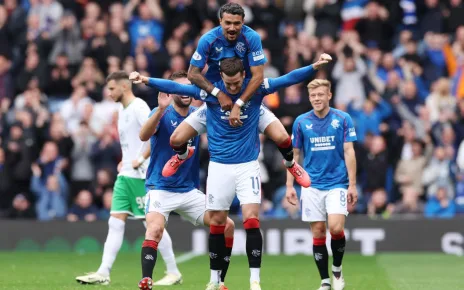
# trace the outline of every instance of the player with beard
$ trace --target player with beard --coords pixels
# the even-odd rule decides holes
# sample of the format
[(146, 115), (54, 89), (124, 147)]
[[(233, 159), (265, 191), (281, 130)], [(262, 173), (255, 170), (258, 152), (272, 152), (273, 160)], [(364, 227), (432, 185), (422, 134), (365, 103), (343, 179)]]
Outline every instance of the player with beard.
[[(148, 165), (148, 158), (150, 154), (150, 147), (140, 140), (138, 134), (149, 115), (150, 110), (145, 101), (134, 96), (132, 92), (132, 84), (129, 80), (129, 75), (123, 71), (111, 73), (107, 78), (107, 87), (109, 91), (109, 96), (116, 102), (121, 104), (118, 117), (118, 129), (122, 153), (119, 173), (114, 186), (110, 216), (108, 223), (109, 227), (103, 253), (102, 262), (97, 272), (76, 277), (77, 282), (84, 284), (91, 284), (108, 285), (110, 281), (110, 272), (123, 242), (126, 221), (129, 216), (139, 219), (145, 219), (144, 205), (146, 169)], [(168, 233), (164, 232), (159, 248), (164, 261), (167, 267), (167, 275), (156, 284), (161, 285), (179, 284), (182, 282), (182, 277), (177, 267), (172, 247), (172, 242)]]
[[(193, 150), (199, 146), (199, 137), (195, 137), (188, 142), (193, 156), (171, 177), (163, 177), (161, 172), (164, 165), (173, 153), (169, 140), (176, 127), (198, 108), (190, 106), (192, 98), (184, 95), (160, 93), (158, 97), (158, 107), (154, 109), (140, 131), (140, 139), (144, 141), (150, 140), (152, 151), (147, 173), (146, 186), (147, 193), (146, 198), (146, 213), (147, 229), (141, 255), (142, 265), (142, 279), (139, 284), (140, 289), (151, 289), (153, 270), (156, 263), (158, 243), (162, 240), (165, 225), (172, 211), (176, 212), (194, 225), (210, 226), (211, 218), (210, 212), (206, 212), (206, 202), (205, 195), (197, 189), (199, 185), (199, 174), (200, 166), (198, 150)], [(232, 251), (233, 241), (234, 224), (231, 219), (227, 219), (225, 227), (225, 238), (223, 246)], [(187, 72), (176, 72), (170, 78), (175, 83), (186, 85), (190, 83), (187, 78)], [(229, 264), (229, 259), (224, 259), (221, 268), (222, 272), (220, 289), (227, 290), (223, 283)], [(138, 73), (130, 73), (133, 80), (133, 75)]]

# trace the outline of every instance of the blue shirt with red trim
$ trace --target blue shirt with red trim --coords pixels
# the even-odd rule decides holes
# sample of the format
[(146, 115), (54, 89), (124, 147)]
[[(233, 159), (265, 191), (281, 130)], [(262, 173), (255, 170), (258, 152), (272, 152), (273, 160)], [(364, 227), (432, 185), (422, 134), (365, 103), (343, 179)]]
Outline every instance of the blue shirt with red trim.
[(313, 110), (299, 116), (294, 122), (292, 139), (294, 147), (300, 149), (304, 157), (304, 162), (303, 166), (311, 178), (311, 187), (321, 190), (329, 190), (337, 188), (348, 188), (348, 174), (344, 156), (344, 143), (349, 142), (353, 142), (357, 140), (356, 133), (352, 119), (348, 113), (332, 108), (331, 107), (329, 112), (323, 119), (316, 116)]
[(202, 36), (199, 41), (197, 49), (191, 59), (190, 64), (203, 69), (207, 63), (208, 69), (205, 76), (212, 83), (220, 81), (219, 64), (221, 59), (233, 57), (238, 57), (243, 60), (247, 79), (252, 77), (250, 66), (257, 66), (265, 64), (267, 60), (264, 54), (260, 37), (258, 33), (246, 25), (243, 25), (241, 32), (235, 42), (229, 42), (225, 37), (221, 26), (214, 28)]

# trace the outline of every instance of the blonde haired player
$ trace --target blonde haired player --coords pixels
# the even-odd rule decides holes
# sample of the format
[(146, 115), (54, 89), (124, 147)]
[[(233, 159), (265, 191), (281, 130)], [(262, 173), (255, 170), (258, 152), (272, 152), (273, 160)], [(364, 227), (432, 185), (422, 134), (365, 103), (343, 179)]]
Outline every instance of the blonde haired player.
[[(316, 79), (308, 83), (309, 98), (314, 110), (299, 116), (294, 122), (292, 139), (295, 150), (295, 160), (299, 160), (300, 155), (304, 156), (303, 168), (307, 171), (311, 179), (311, 187), (301, 189), (302, 220), (310, 223), (313, 239), (313, 248), (314, 258), (322, 280), (319, 290), (339, 290), (344, 289), (345, 284), (342, 272), (342, 261), (345, 249), (344, 225), (347, 214), (347, 203), (357, 203), (356, 176), (356, 162), (353, 142), (357, 140), (354, 126), (351, 117), (346, 113), (330, 107), (329, 103), (332, 97), (330, 90), (332, 85), (328, 80)], [(333, 263), (332, 268), (333, 280), (331, 285), (328, 268), (328, 253), (326, 245), (326, 219), (331, 236), (331, 246), (333, 254)], [(290, 203), (296, 205), (298, 201), (294, 186), (294, 177), (287, 173), (287, 188), (286, 197)]]
[[(102, 262), (97, 272), (76, 277), (76, 281), (82, 284), (93, 284), (108, 285), (110, 281), (110, 272), (123, 242), (126, 219), (130, 216), (140, 219), (145, 219), (145, 209), (144, 205), (146, 169), (148, 165), (148, 158), (150, 154), (150, 148), (145, 150), (145, 143), (139, 140), (139, 131), (150, 115), (150, 108), (142, 99), (135, 97), (132, 91), (132, 84), (127, 73), (121, 71), (110, 74), (107, 78), (107, 86), (111, 98), (116, 102), (121, 103), (118, 119), (118, 128), (122, 152), (121, 168), (114, 187), (111, 210), (111, 215), (108, 222), (109, 227), (103, 253)], [(164, 231), (163, 238), (158, 247), (167, 267), (167, 273), (165, 277), (153, 284), (156, 285), (172, 285), (182, 283), (182, 276), (177, 267), (172, 247), (172, 241), (168, 233)]]

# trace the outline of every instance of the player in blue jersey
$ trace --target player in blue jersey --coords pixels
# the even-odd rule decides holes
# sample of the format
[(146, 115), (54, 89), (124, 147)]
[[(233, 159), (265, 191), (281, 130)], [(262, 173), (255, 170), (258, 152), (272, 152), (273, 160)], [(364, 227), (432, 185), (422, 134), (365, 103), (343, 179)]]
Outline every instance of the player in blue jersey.
[[(199, 155), (196, 150), (191, 150), (192, 156), (174, 176), (166, 178), (161, 175), (161, 171), (165, 163), (172, 155), (172, 149), (169, 144), (170, 135), (178, 125), (197, 108), (189, 107), (192, 99), (186, 96), (160, 94), (158, 98), (159, 106), (151, 112), (149, 118), (140, 130), (140, 140), (145, 141), (150, 140), (151, 150), (151, 157), (147, 172), (146, 183), (145, 182), (147, 192), (145, 206), (147, 229), (141, 255), (143, 279), (139, 283), (139, 289), (152, 289), (152, 276), (157, 257), (157, 248), (163, 234), (164, 226), (168, 219), (170, 212), (176, 212), (195, 225), (210, 225), (210, 214), (206, 212), (205, 201), (205, 195), (197, 189), (199, 185)], [(229, 257), (232, 250), (234, 225), (233, 221), (228, 219), (225, 228), (226, 236), (224, 244)], [(185, 72), (172, 74), (171, 79), (177, 83), (186, 84), (190, 83)], [(221, 265), (222, 269), (220, 278), (223, 284), (229, 264), (228, 256)], [(189, 148), (198, 147), (200, 138), (196, 137), (189, 141)], [(222, 289), (228, 289), (222, 285)]]
[[(206, 102), (207, 108), (202, 114), (206, 114), (206, 120), (208, 144), (210, 155), (207, 183), (207, 198), (206, 207), (211, 215), (211, 221), (209, 243), (211, 278), (206, 290), (216, 290), (219, 286), (218, 277), (221, 271), (221, 262), (224, 256), (224, 229), (231, 204), (236, 194), (242, 206), (242, 213), (247, 236), (246, 246), (250, 269), (250, 290), (260, 290), (260, 275), (262, 244), (262, 236), (260, 231), (259, 214), (261, 199), (260, 167), (257, 160), (260, 146), (258, 127), (258, 121), (260, 114), (260, 108), (263, 97), (279, 89), (293, 85), (308, 79), (314, 71), (331, 59), (329, 55), (322, 55), (319, 61), (310, 66), (295, 70), (284, 76), (272, 79), (265, 79), (251, 100), (242, 106), (243, 125), (239, 127), (233, 127), (229, 125), (227, 112), (221, 109), (218, 99), (195, 85), (183, 85), (170, 81), (142, 76), (137, 73), (131, 75), (134, 82), (142, 82), (158, 89), (163, 92), (187, 95)], [(222, 81), (216, 82), (215, 86), (226, 92), (234, 100), (238, 99), (248, 84), (250, 79), (245, 79), (245, 73), (243, 62), (237, 57), (223, 59), (220, 66)]]
[[(249, 27), (243, 24), (245, 15), (243, 8), (235, 3), (228, 3), (221, 7), (219, 14), (220, 25), (203, 35), (200, 39), (196, 50), (191, 60), (188, 75), (190, 81), (207, 92), (217, 97), (223, 110), (227, 111), (231, 110), (231, 99), (220, 89), (212, 84), (221, 80), (219, 66), (222, 59), (233, 57), (238, 57), (244, 62), (246, 77), (249, 81), (246, 87), (241, 93), (231, 111), (227, 113), (230, 126), (242, 126), (242, 120), (240, 114), (242, 105), (250, 100), (263, 81), (264, 65), (267, 61), (263, 52), (260, 35)], [(301, 186), (308, 187), (310, 183), (309, 176), (299, 165), (294, 163), (292, 141), (284, 127), (271, 111), (262, 105), (259, 127), (261, 133), (263, 133), (276, 143), (284, 158), (285, 165)], [(171, 145), (178, 154), (172, 157), (166, 165), (163, 171), (164, 177), (174, 174), (188, 156), (186, 142), (198, 134), (196, 127), (201, 126), (201, 117), (196, 120), (192, 119), (192, 123), (185, 123), (180, 126), (171, 137)], [(207, 64), (208, 69), (204, 77), (201, 72)]]
[[(312, 183), (310, 188), (302, 188), (301, 193), (302, 220), (310, 223), (313, 236), (313, 249), (315, 261), (322, 280), (320, 290), (343, 290), (345, 285), (341, 266), (345, 248), (344, 228), (348, 202), (353, 204), (357, 203), (356, 177), (356, 160), (353, 142), (357, 140), (355, 129), (350, 115), (339, 110), (329, 107), (329, 102), (332, 97), (330, 90), (332, 84), (327, 80), (316, 79), (308, 83), (309, 97), (313, 110), (298, 117), (295, 121), (293, 127), (293, 144), (295, 148), (295, 159), (299, 160), (300, 154), (304, 156), (303, 168), (310, 174)], [(326, 245), (326, 219), (331, 236), (331, 247), (333, 254), (333, 282), (331, 287), (328, 269), (328, 253)], [(296, 192), (293, 186), (293, 176), (287, 174), (287, 191), (286, 195), (289, 202), (295, 205), (298, 203)]]

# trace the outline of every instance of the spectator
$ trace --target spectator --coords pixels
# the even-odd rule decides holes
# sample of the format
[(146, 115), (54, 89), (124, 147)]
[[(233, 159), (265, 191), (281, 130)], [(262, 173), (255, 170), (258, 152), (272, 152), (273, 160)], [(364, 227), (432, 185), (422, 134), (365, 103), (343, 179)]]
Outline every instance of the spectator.
[(385, 188), (386, 186), (387, 171), (389, 166), (385, 140), (382, 136), (375, 136), (370, 143), (368, 150), (368, 152), (364, 158), (358, 161), (360, 163), (360, 167), (363, 169), (365, 182), (364, 187), (364, 192), (370, 193), (379, 188)]
[[(9, 70), (11, 66), (11, 61), (10, 61), (3, 55), (1, 55), (1, 50), (0, 53), (0, 102), (3, 98), (7, 98), (11, 100), (13, 98), (14, 86), (13, 80)], [(0, 26), (1, 24), (1, 18), (0, 20)], [(0, 8), (0, 12), (1, 14), (1, 10)], [(0, 34), (1, 36), (1, 31)]]
[(445, 193), (449, 194), (448, 198), (454, 198), (454, 189), (452, 183), (451, 174), (450, 169), (452, 156), (450, 156), (450, 152), (443, 147), (437, 147), (435, 150), (434, 155), (429, 164), (424, 170), (423, 174), (422, 179), (423, 184), (428, 187), (427, 193), (429, 197), (433, 197), (439, 190), (440, 187), (445, 187)]
[(112, 201), (113, 193), (112, 189), (108, 189), (104, 192), (103, 196), (102, 201), (103, 199), (103, 205), (98, 214), (98, 219), (101, 220), (107, 221), (109, 219), (110, 215)]
[(367, 207), (367, 214), (372, 218), (376, 218), (380, 217), (383, 218), (387, 218), (389, 214), (387, 210), (387, 202), (388, 200), (386, 191), (383, 189), (377, 189), (372, 192), (372, 194), (370, 200)]
[(450, 195), (447, 191), (449, 186), (445, 185), (440, 185), (436, 187), (437, 191), (431, 196), (427, 202), (425, 208), (425, 216), (429, 218), (451, 218), (455, 216), (456, 212), (456, 206), (454, 200), (450, 199)]
[(428, 163), (432, 153), (432, 147), (430, 144), (426, 145), (421, 140), (415, 139), (411, 144), (412, 154), (412, 158), (408, 160), (404, 159), (400, 160), (397, 166), (395, 173), (395, 180), (400, 187), (400, 191), (403, 195), (406, 189), (414, 190), (418, 195), (422, 195), (424, 191), (423, 189), (422, 178), (424, 169)]
[(72, 186), (74, 193), (79, 191), (83, 189), (89, 189), (91, 184), (94, 177), (94, 167), (91, 161), (91, 147), (95, 142), (95, 137), (91, 133), (89, 127), (87, 123), (83, 122), (80, 125), (77, 131), (73, 135), (73, 139), (74, 145), (72, 153), (72, 165), (71, 174)]
[(83, 190), (78, 193), (75, 202), (71, 207), (69, 211), (66, 219), (70, 222), (82, 221), (91, 222), (95, 221), (97, 218), (98, 211), (97, 207), (93, 204), (93, 198), (91, 193), (87, 190)]
[(76, 22), (77, 22), (75, 15), (68, 11), (66, 11), (60, 21), (60, 28), (53, 37), (54, 43), (48, 60), (52, 65), (56, 65), (61, 66), (58, 62), (58, 56), (65, 56), (68, 63), (74, 66), (79, 64), (83, 57), (84, 46), (84, 42), (82, 41), (79, 27)]
[(4, 149), (0, 146), (0, 211), (5, 209), (9, 207), (10, 206), (13, 199), (13, 197), (11, 193), (12, 189), (11, 184), (12, 186), (11, 179), (10, 181), (11, 175), (10, 170), (11, 170), (6, 162), (5, 153)]
[(12, 204), (12, 205), (8, 211), (6, 217), (12, 219), (34, 219), (35, 217), (35, 213), (30, 201), (28, 200), (24, 194), (17, 194), (14, 198)]
[(423, 201), (419, 199), (420, 193), (416, 191), (415, 187), (406, 187), (403, 189), (402, 196), (401, 200), (394, 205), (389, 208), (393, 215), (412, 216), (416, 216), (424, 214), (424, 209), (425, 205)]
[(38, 220), (45, 221), (64, 218), (66, 215), (67, 209), (68, 187), (67, 182), (64, 177), (59, 171), (49, 176), (44, 180), (42, 177), (42, 171), (37, 164), (33, 164), (32, 169), (33, 175), (31, 183), (31, 191), (37, 196), (36, 211)]
[(316, 23), (315, 36), (318, 37), (327, 36), (336, 37), (336, 36), (340, 21), (340, 15), (339, 17), (340, 9), (339, 4), (335, 2), (327, 0), (316, 0), (314, 11), (314, 16)]

